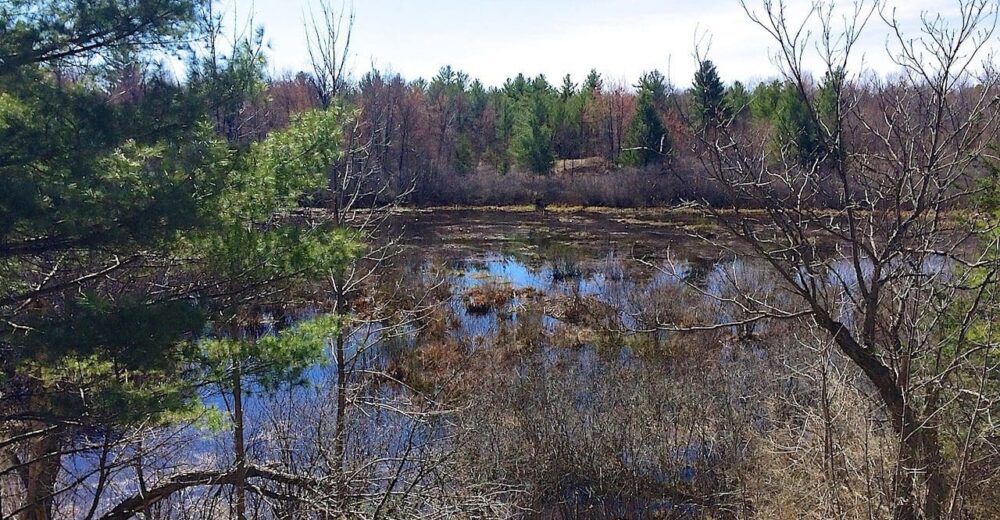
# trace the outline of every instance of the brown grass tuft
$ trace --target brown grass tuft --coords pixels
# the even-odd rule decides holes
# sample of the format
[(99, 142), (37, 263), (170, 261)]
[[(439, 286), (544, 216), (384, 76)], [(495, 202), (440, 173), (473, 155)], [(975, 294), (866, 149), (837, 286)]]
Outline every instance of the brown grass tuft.
[(485, 314), (493, 310), (499, 311), (505, 308), (514, 298), (514, 288), (508, 283), (501, 283), (490, 281), (469, 288), (466, 292), (463, 298), (467, 311), (472, 314)]

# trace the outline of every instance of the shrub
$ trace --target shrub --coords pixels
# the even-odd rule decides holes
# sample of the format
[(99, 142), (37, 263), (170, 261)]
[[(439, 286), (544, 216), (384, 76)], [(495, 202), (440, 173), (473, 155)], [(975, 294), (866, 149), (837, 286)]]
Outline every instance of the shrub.
[(514, 291), (512, 286), (508, 283), (500, 283), (492, 281), (487, 282), (470, 287), (466, 292), (463, 298), (467, 312), (474, 314), (485, 314), (493, 310), (499, 311), (506, 307), (512, 300), (514, 296)]

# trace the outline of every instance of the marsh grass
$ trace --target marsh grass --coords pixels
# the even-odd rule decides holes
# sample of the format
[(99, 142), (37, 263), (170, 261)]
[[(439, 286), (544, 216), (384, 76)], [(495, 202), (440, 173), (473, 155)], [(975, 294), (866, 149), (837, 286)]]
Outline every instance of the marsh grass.
[(511, 303), (515, 295), (513, 287), (509, 282), (489, 280), (482, 283), (474, 285), (466, 290), (463, 296), (463, 302), (468, 313), (480, 315), (495, 311), (502, 313)]

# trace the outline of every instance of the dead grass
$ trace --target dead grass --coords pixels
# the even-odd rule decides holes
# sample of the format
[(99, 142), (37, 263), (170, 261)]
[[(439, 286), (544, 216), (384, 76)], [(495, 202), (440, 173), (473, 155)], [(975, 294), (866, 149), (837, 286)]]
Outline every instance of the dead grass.
[(463, 299), (467, 311), (471, 314), (485, 314), (494, 310), (500, 311), (507, 307), (511, 302), (515, 295), (512, 285), (508, 283), (490, 280), (484, 283), (479, 284), (469, 288), (464, 294)]
[(585, 324), (591, 321), (597, 310), (604, 305), (596, 298), (575, 293), (570, 295), (556, 300), (552, 302), (551, 315), (562, 322), (577, 325)]

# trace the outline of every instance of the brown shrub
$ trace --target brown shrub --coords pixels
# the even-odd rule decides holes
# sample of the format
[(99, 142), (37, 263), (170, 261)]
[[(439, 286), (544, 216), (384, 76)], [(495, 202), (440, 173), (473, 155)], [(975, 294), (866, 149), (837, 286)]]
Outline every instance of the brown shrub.
[(488, 281), (469, 288), (464, 295), (463, 298), (467, 311), (472, 314), (485, 314), (493, 310), (499, 311), (507, 307), (514, 297), (514, 288), (508, 283), (499, 283), (492, 281)]

